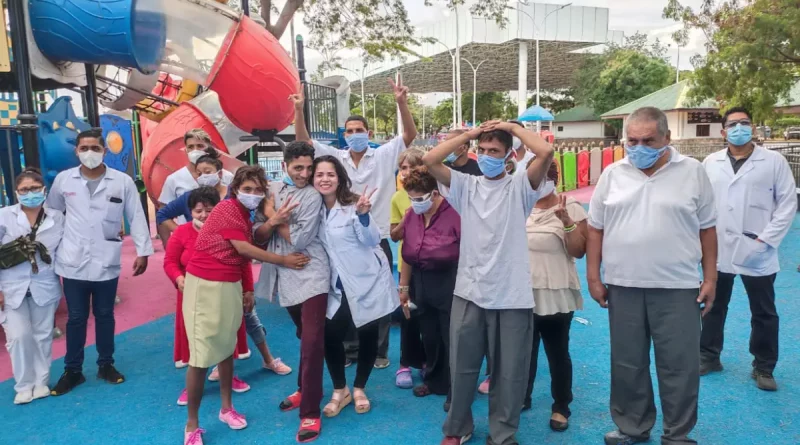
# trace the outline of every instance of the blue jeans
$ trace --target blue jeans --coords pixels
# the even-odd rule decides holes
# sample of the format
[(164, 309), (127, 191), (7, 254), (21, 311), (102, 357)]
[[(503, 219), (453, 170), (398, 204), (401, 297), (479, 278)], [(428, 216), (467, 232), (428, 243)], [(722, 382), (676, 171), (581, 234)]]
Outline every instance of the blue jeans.
[(245, 324), (247, 333), (255, 345), (259, 345), (266, 342), (266, 334), (265, 329), (258, 316), (254, 307), (252, 311), (244, 313)]
[(65, 358), (65, 370), (81, 372), (84, 359), (84, 351), (90, 306), (95, 319), (96, 348), (99, 356), (97, 362), (98, 366), (113, 364), (115, 326), (114, 311), (114, 306), (118, 282), (118, 278), (105, 281), (92, 281), (76, 280), (63, 278), (63, 287), (68, 309), (68, 320), (66, 328), (66, 334), (67, 348)]

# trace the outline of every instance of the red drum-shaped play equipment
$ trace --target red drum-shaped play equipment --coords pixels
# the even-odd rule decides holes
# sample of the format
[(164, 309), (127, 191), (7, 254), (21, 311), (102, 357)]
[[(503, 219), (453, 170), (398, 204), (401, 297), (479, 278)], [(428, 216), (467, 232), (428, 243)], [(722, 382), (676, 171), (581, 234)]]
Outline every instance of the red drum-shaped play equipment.
[[(188, 163), (183, 137), (187, 131), (197, 128), (204, 130), (209, 134), (215, 147), (224, 153), (228, 150), (219, 133), (210, 119), (195, 106), (188, 102), (184, 102), (161, 122), (149, 136), (143, 150), (142, 157), (142, 169), (143, 177), (148, 194), (153, 202), (157, 202), (166, 179), (169, 175), (183, 167)], [(234, 158), (227, 156), (223, 156), (223, 164), (227, 170), (233, 171), (243, 164)]]
[(607, 147), (602, 150), (602, 170), (604, 170), (610, 165), (614, 162), (614, 153), (613, 148)]
[(585, 187), (589, 185), (589, 177), (590, 163), (589, 152), (585, 150), (581, 150), (577, 155), (577, 184), (578, 188)]
[(209, 88), (217, 92), (222, 109), (233, 124), (249, 133), (255, 130), (282, 130), (291, 124), (294, 114), (294, 105), (287, 99), (290, 95), (296, 93), (299, 77), (289, 55), (277, 40), (261, 26), (247, 16), (242, 16), (240, 20), (234, 23), (223, 42), (221, 51), (217, 56), (209, 76)]

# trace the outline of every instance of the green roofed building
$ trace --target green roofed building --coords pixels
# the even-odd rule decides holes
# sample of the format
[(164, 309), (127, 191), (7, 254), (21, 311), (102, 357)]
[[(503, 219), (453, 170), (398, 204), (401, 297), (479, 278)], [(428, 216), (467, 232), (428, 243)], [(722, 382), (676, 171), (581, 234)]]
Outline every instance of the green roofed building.
[(555, 115), (550, 127), (557, 140), (572, 139), (586, 139), (603, 138), (607, 136), (604, 123), (591, 107), (580, 105), (575, 107), (561, 112)]

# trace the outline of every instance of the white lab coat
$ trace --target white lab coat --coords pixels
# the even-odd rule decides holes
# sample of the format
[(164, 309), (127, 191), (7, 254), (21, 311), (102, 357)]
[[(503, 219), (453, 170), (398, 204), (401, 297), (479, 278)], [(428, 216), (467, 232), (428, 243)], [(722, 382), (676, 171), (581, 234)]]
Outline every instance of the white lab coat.
[(376, 223), (371, 216), (367, 228), (362, 225), (356, 213), (355, 205), (343, 206), (338, 202), (330, 210), (320, 229), (320, 237), (330, 259), (331, 279), (326, 318), (332, 319), (341, 305), (342, 292), (336, 287), (339, 278), (345, 291), (355, 327), (360, 327), (391, 313), (399, 306), (399, 298), (386, 256), (379, 246), (381, 235)]
[[(0, 288), (5, 298), (5, 309), (0, 312), (0, 322), (7, 335), (6, 347), (9, 353), (16, 383), (15, 388), (16, 392), (32, 391), (34, 385), (47, 386), (50, 373), (53, 319), (62, 294), (61, 283), (54, 269), (54, 263), (46, 264), (37, 253), (38, 274), (33, 274), (31, 264), (27, 261), (8, 269), (0, 270)], [(0, 209), (0, 243), (5, 244), (30, 233), (31, 225), (19, 204)], [(57, 252), (64, 228), (64, 217), (62, 213), (45, 207), (45, 217), (36, 234), (36, 240), (45, 245), (53, 261), (57, 256)], [(31, 298), (25, 298), (30, 289)]]
[[(714, 189), (717, 208), (718, 268), (720, 272), (753, 276), (767, 276), (780, 271), (777, 249), (790, 228), (797, 210), (796, 184), (787, 161), (780, 153), (757, 147), (735, 175), (726, 148), (709, 156), (702, 162)], [(755, 234), (762, 242), (756, 241), (744, 235), (745, 232)]]
[(129, 220), (131, 234), (138, 256), (149, 256), (154, 253), (146, 218), (133, 180), (126, 174), (108, 167), (94, 194), (90, 196), (86, 181), (80, 174), (80, 166), (58, 173), (47, 199), (47, 205), (55, 210), (66, 211), (64, 235), (56, 261), (56, 273), (65, 278), (88, 281), (107, 281), (120, 276), (122, 241), (119, 237), (124, 215)]

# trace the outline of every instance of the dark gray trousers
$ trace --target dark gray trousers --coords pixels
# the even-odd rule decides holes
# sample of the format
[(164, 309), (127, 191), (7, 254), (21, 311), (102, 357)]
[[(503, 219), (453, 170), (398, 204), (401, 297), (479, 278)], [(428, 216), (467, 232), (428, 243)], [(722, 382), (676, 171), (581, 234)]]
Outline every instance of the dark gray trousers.
[(648, 437), (656, 419), (656, 410), (650, 370), (650, 350), (651, 338), (655, 349), (656, 371), (663, 414), (664, 433), (661, 440), (662, 445), (695, 444), (688, 436), (696, 424), (698, 408), (701, 322), (700, 309), (697, 300), (699, 289), (647, 289), (622, 287), (609, 285), (608, 301), (611, 347), (611, 387), (610, 408), (612, 419), (622, 433), (640, 439)]

